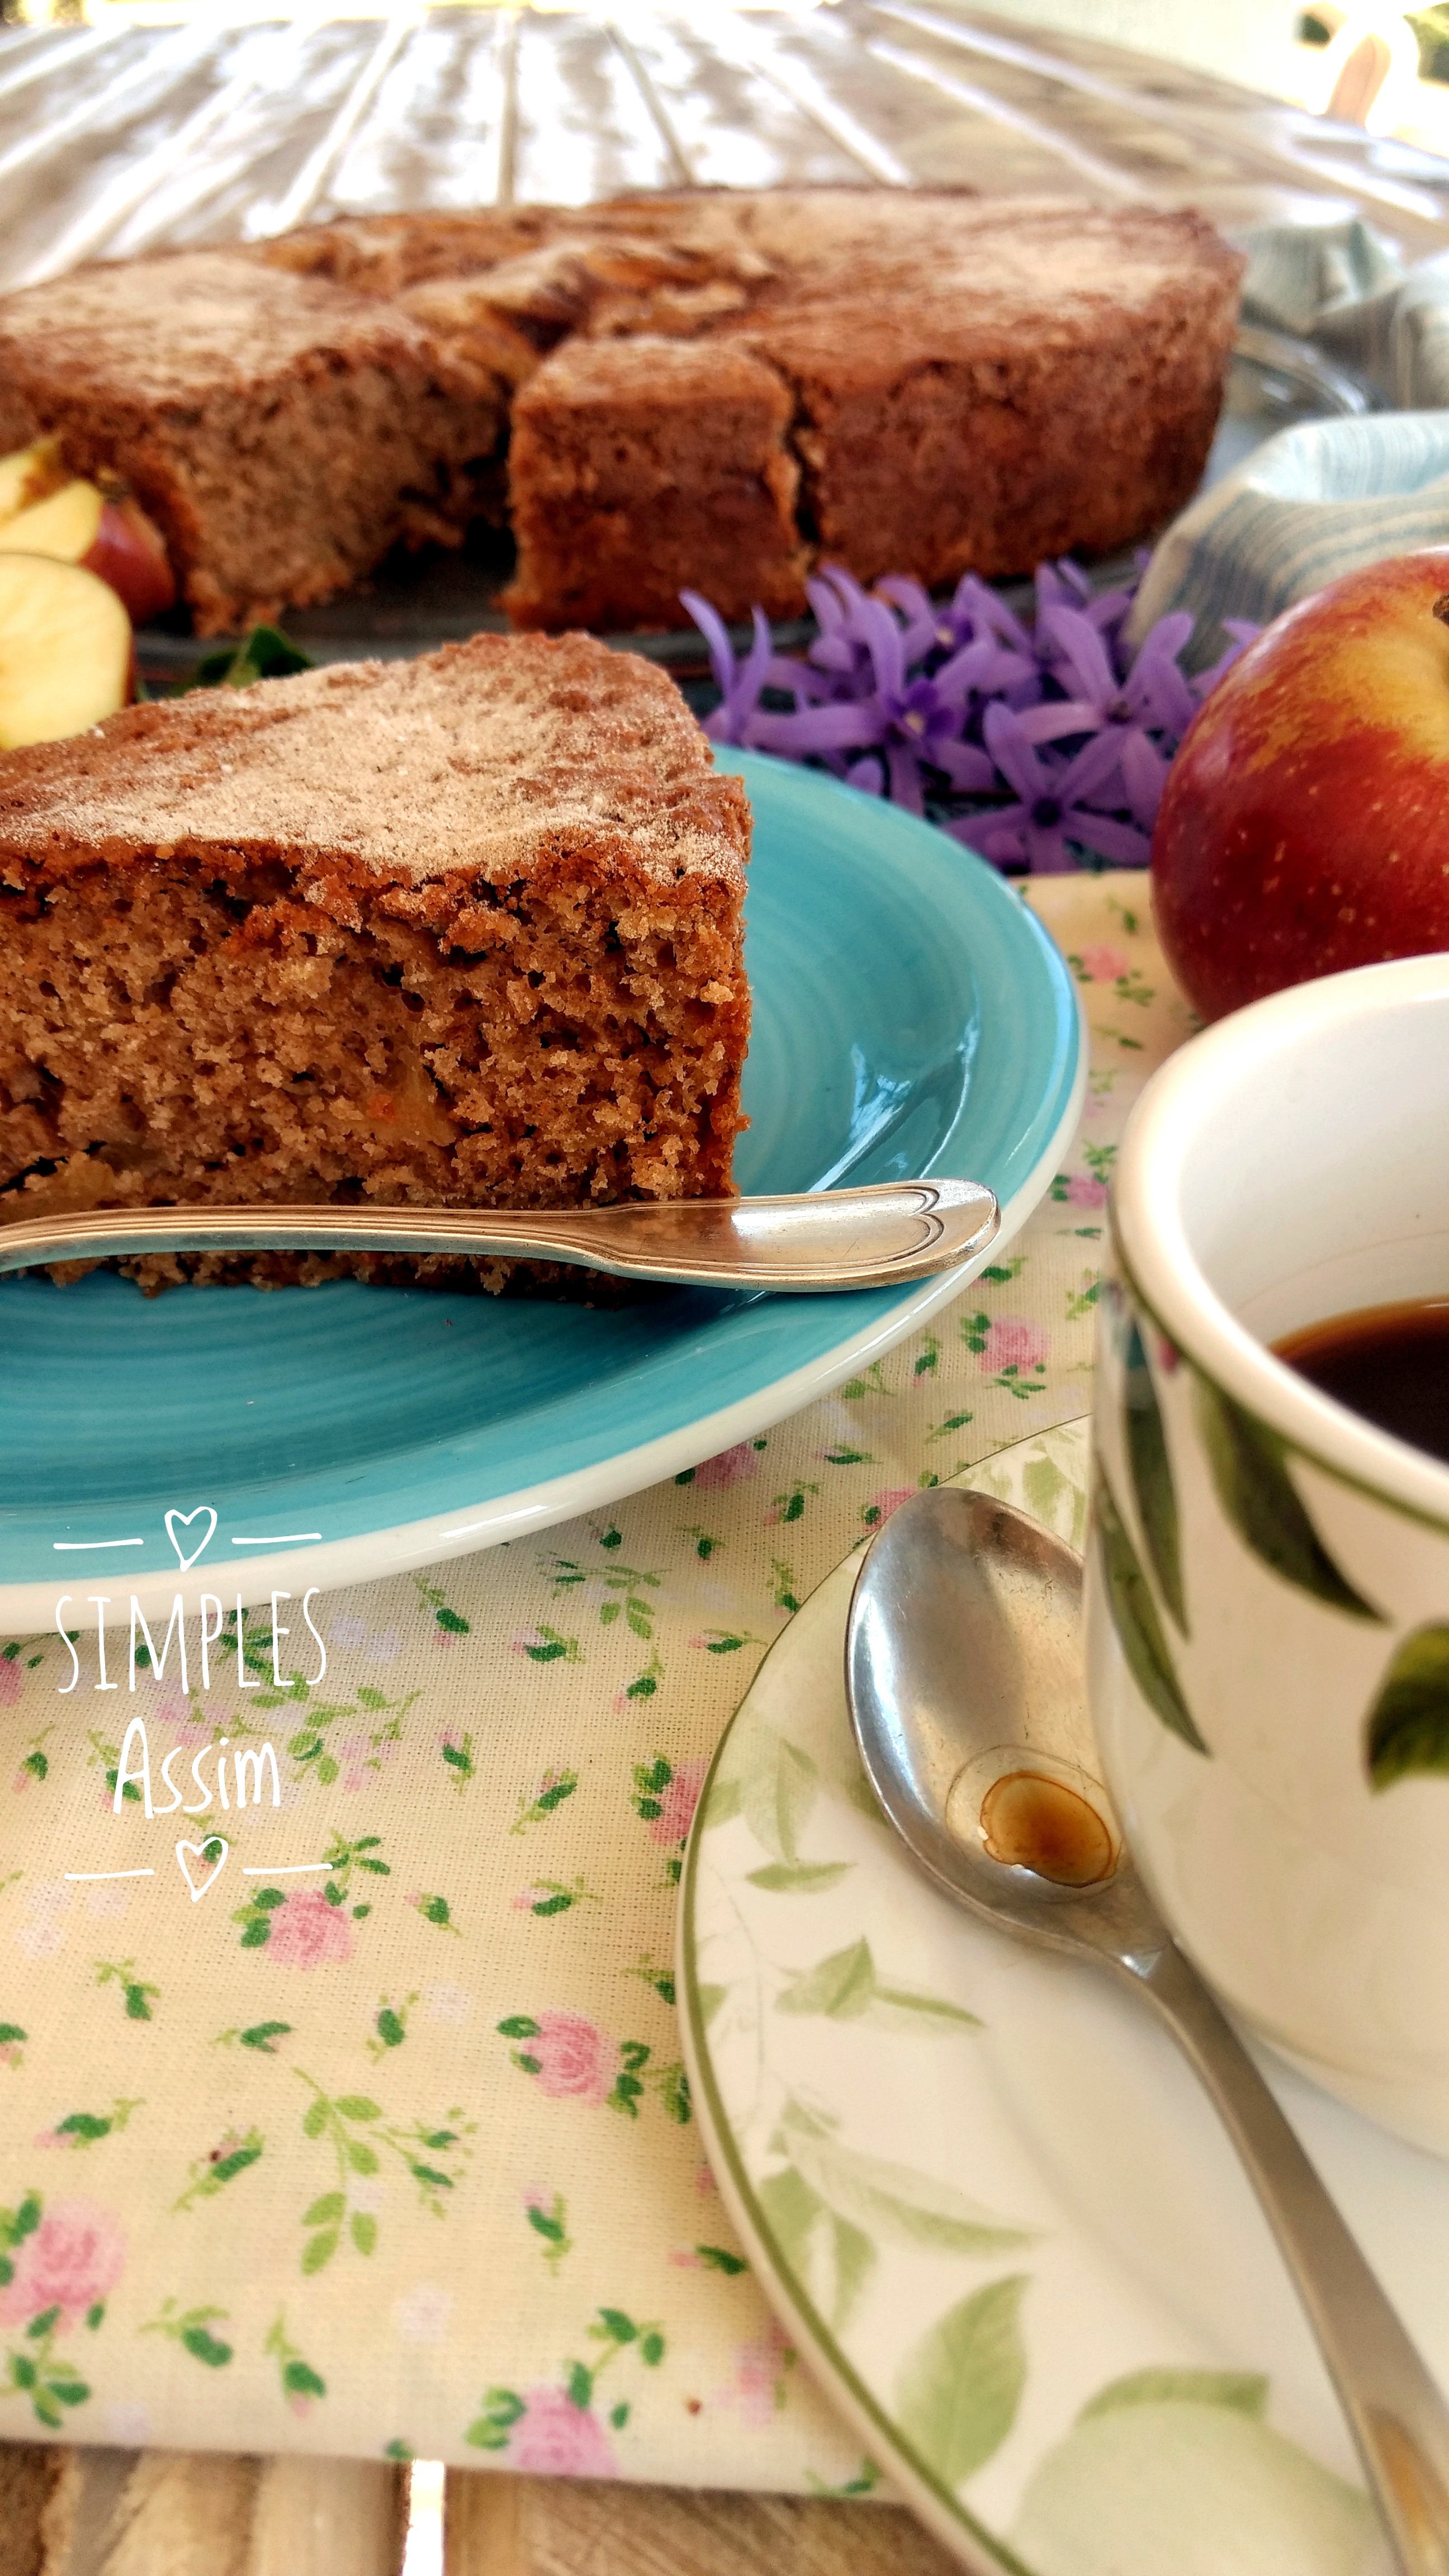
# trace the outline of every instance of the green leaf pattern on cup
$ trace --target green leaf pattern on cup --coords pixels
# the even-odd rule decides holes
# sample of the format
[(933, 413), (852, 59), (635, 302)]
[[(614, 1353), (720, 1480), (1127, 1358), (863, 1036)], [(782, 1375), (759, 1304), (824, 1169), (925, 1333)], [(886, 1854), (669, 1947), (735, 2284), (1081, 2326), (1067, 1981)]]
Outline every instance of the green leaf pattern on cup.
[(1180, 1634), (1189, 1634), (1181, 1565), (1177, 1502), (1162, 1416), (1140, 1328), (1134, 1319), (1128, 1328), (1124, 1358), (1127, 1454), (1141, 1527), (1161, 1593)]
[(1449, 1774), (1449, 1623), (1424, 1624), (1404, 1638), (1392, 1657), (1377, 1698), (1365, 1721), (1365, 1762), (1373, 1790), (1382, 1791), (1409, 1775), (1430, 1773)]
[(1198, 1376), (1195, 1391), (1202, 1437), (1216, 1491), (1223, 1510), (1250, 1551), (1284, 1579), (1350, 1616), (1378, 1622), (1383, 1615), (1353, 1588), (1325, 1548), (1287, 1470), (1287, 1443), (1203, 1376)]
[(1197, 1727), (1184, 1696), (1144, 1570), (1100, 1465), (1094, 1489), (1093, 1524), (1102, 1559), (1106, 1596), (1119, 1642), (1138, 1688), (1164, 1724), (1194, 1751), (1205, 1755), (1210, 1750)]

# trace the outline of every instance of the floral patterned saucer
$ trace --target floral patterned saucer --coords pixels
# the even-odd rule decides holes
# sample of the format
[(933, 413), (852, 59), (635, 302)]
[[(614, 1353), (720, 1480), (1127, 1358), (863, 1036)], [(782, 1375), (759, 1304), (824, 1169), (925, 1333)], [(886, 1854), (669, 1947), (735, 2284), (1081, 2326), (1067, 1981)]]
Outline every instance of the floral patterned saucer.
[[(1247, 2184), (1194, 2079), (1144, 2011), (1095, 1971), (1031, 1951), (963, 1914), (922, 1878), (876, 1812), (854, 1756), (842, 1681), (844, 1625), (858, 1558), (851, 1557), (812, 1595), (762, 1666), (716, 1757), (689, 1849), (680, 1919), (680, 1993), (693, 2095), (719, 2184), (766, 2291), (826, 2389), (904, 2496), (964, 2566), (987, 2576), (1374, 2576), (1388, 2563), (1331, 2390)], [(1449, 2383), (1449, 2165), (1388, 2137), (1273, 2063), (1273, 2084), (1424, 2352)], [(1015, 1503), (1080, 1545), (1085, 1517), (1086, 1423), (1015, 1444), (961, 1480)]]

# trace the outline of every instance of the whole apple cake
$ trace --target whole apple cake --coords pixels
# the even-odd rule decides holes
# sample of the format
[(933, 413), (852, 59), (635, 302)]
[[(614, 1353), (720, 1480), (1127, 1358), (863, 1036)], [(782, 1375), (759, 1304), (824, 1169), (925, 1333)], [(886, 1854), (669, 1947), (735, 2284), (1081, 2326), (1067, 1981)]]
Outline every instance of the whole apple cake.
[(519, 563), (506, 603), (519, 626), (674, 627), (681, 586), (700, 587), (727, 616), (798, 611), (812, 560), (838, 560), (866, 580), (891, 567), (936, 586), (969, 569), (1005, 576), (1067, 549), (1110, 550), (1143, 535), (1181, 506), (1199, 481), (1221, 403), (1242, 262), (1195, 214), (942, 192), (824, 189), (661, 193), (592, 206), (345, 218), (261, 244), (120, 262), (0, 298), (0, 453), (54, 432), (72, 473), (119, 475), (160, 530), (199, 632), (220, 632), (344, 588), (398, 543), (458, 542), (475, 519), (511, 520)]
[[(11, 753), (0, 765), (0, 1188), (12, 1213), (202, 1201), (532, 1207), (728, 1194), (749, 1017), (741, 921), (751, 817), (742, 783), (714, 771), (708, 743), (669, 678), (645, 660), (578, 636), (476, 639), (412, 662), (352, 664), (126, 710), (84, 735)], [(370, 1254), (151, 1255), (124, 1266), (148, 1288), (182, 1277), (314, 1282), (347, 1268), (366, 1278), (452, 1276), (457, 1265)], [(512, 1264), (479, 1263), (484, 1285), (503, 1286)]]

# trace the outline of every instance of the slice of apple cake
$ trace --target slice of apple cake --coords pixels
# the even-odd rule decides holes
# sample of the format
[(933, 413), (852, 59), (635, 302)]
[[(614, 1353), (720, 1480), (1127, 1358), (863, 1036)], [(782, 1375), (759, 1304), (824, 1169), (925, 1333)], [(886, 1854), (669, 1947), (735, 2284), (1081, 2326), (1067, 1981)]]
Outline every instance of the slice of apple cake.
[[(669, 677), (641, 658), (575, 636), (479, 638), (413, 662), (349, 665), (128, 710), (82, 736), (13, 753), (0, 764), (0, 1185), (16, 1217), (59, 1208), (249, 1200), (532, 1207), (727, 1194), (749, 1017), (741, 919), (751, 818), (741, 782), (714, 772), (708, 744)], [(347, 1267), (368, 1278), (438, 1275), (443, 1263), (278, 1254), (150, 1256), (127, 1267), (149, 1287), (180, 1276), (314, 1281)]]

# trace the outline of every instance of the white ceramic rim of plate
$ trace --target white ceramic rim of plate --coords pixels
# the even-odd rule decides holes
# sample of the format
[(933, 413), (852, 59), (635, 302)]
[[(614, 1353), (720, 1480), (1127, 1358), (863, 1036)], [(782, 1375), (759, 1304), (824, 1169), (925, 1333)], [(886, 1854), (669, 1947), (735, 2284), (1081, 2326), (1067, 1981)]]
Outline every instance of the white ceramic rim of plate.
[[(468, 1555), (629, 1496), (731, 1446), (798, 1410), (883, 1354), (949, 1303), (1014, 1238), (1039, 1203), (1080, 1118), (1089, 1069), (1088, 1033), (1078, 994), (1077, 1068), (1061, 1116), (1026, 1178), (1002, 1208), (1000, 1232), (978, 1256), (926, 1282), (871, 1326), (848, 1335), (827, 1352), (717, 1412), (699, 1415), (667, 1434), (561, 1476), (467, 1507), (320, 1544), (295, 1547), (226, 1570), (226, 1595), (253, 1607), (284, 1591), (296, 1600), (313, 1587), (324, 1592)], [(186, 1615), (199, 1615), (202, 1596), (216, 1593), (217, 1568), (199, 1565), (188, 1572), (155, 1570), (127, 1581), (145, 1617), (167, 1613), (179, 1593)], [(52, 1626), (59, 1582), (0, 1584), (0, 1625), (11, 1634), (35, 1634)]]
[(1227, 1081), (1240, 1090), (1246, 1076), (1272, 1082), (1285, 1052), (1321, 1032), (1419, 1001), (1449, 1001), (1449, 953), (1389, 961), (1292, 987), (1233, 1014), (1189, 1042), (1157, 1072), (1128, 1119), (1112, 1184), (1112, 1225), (1131, 1278), (1172, 1340), (1220, 1386), (1308, 1457), (1397, 1507), (1449, 1528), (1449, 1469), (1327, 1398), (1256, 1339), (1221, 1300), (1199, 1266), (1182, 1216), (1185, 1160), (1219, 1105), (1218, 1094)]
[[(682, 2045), (694, 2105), (716, 2186), (767, 2298), (783, 2308), (791, 2326), (807, 2325), (811, 2358), (829, 2372), (828, 2400), (850, 2424), (872, 2458), (884, 2451), (892, 2487), (970, 2576), (1027, 2576), (1008, 2546), (985, 2527), (959, 2497), (950, 2497), (915, 2467), (887, 2413), (870, 2394), (798, 2280), (758, 2224), (751, 2192), (716, 2085), (694, 1970), (693, 1930), (701, 1832), (715, 1775), (739, 1717), (758, 1686), (763, 1665), (784, 1648), (795, 1624), (793, 1619), (768, 1652), (720, 1738), (699, 1797), (685, 1859), (676, 1918), (675, 1967)], [(1029, 1434), (982, 1459), (953, 1483), (965, 1484), (991, 1460), (1030, 1445), (1040, 1434)], [(1049, 1427), (1054, 1431), (1091, 1426), (1089, 1413)], [(848, 1557), (822, 1578), (810, 1600), (851, 1562)]]

